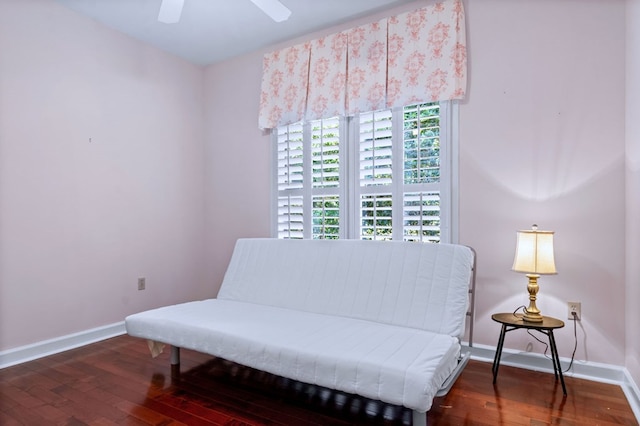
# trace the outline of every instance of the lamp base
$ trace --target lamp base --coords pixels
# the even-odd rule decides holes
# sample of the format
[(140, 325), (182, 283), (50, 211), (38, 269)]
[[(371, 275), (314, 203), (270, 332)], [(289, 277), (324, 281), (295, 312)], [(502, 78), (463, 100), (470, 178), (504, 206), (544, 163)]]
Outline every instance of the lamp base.
[(529, 293), (529, 307), (525, 308), (524, 311), (523, 320), (527, 322), (539, 323), (543, 321), (543, 318), (540, 311), (536, 305), (537, 293), (539, 288), (537, 282), (539, 275), (537, 274), (526, 274), (529, 280), (527, 288)]
[(525, 312), (522, 318), (524, 322), (530, 322), (539, 323), (543, 321), (543, 316), (538, 312), (530, 312), (526, 309), (523, 311)]

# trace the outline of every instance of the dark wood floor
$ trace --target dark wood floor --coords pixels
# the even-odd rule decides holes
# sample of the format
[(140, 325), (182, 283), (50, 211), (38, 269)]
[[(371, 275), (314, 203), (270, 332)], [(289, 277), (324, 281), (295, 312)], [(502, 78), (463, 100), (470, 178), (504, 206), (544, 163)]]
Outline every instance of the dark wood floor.
[[(0, 370), (0, 425), (222, 425), (346, 425), (361, 424), (410, 425), (410, 411), (290, 381), (183, 349), (180, 373), (171, 370), (167, 353), (151, 360), (145, 341), (127, 336), (122, 336), (74, 350)], [(491, 364), (471, 361), (447, 397), (436, 398), (427, 419), (430, 425), (638, 425), (621, 389), (617, 386), (566, 377), (568, 396), (563, 398), (561, 386), (555, 382), (553, 375), (502, 366), (496, 387), (491, 384)]]

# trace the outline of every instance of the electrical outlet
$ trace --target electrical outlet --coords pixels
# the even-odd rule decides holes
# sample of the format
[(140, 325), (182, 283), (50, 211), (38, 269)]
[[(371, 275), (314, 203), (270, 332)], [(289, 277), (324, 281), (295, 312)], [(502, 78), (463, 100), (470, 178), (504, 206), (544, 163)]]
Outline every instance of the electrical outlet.
[(138, 290), (145, 290), (146, 286), (146, 280), (143, 276), (142, 278), (138, 278)]
[(581, 320), (581, 303), (579, 302), (567, 302), (568, 310), (568, 318), (570, 319), (574, 319), (574, 315), (573, 315), (575, 312), (575, 319), (577, 320)]

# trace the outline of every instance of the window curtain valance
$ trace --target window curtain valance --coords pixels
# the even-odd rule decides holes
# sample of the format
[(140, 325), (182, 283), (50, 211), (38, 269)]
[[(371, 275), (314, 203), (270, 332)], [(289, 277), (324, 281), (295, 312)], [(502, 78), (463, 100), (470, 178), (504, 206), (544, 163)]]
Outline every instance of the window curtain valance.
[(336, 115), (351, 116), (363, 111), (371, 111), (414, 103), (444, 100), (463, 99), (466, 91), (466, 41), (463, 5), (460, 0), (445, 0), (429, 6), (308, 42), (266, 54), (263, 61), (263, 75), (260, 99), (259, 128), (268, 129), (299, 121), (331, 117)]

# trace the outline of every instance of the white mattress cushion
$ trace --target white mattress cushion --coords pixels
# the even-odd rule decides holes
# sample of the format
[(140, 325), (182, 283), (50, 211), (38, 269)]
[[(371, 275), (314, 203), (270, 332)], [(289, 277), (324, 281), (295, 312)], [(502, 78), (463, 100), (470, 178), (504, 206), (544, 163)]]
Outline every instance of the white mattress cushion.
[(435, 393), (455, 366), (460, 347), (456, 338), (423, 330), (337, 316), (325, 315), (228, 300), (212, 299), (159, 308), (126, 317), (126, 329), (130, 335), (158, 341), (210, 354), (278, 375), (371, 398), (421, 411), (428, 411)]
[(236, 300), (307, 311), (365, 319), (395, 325), (412, 327), (460, 337), (464, 332), (473, 254), (469, 248), (461, 245), (437, 244), (395, 241), (239, 239), (237, 243), (218, 296), (219, 299)]

